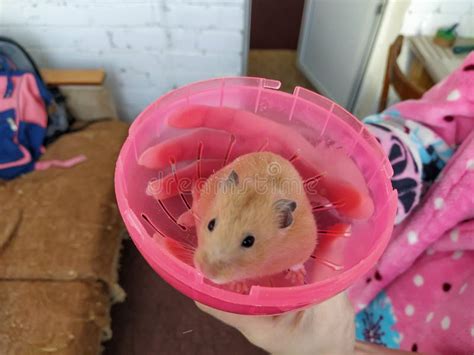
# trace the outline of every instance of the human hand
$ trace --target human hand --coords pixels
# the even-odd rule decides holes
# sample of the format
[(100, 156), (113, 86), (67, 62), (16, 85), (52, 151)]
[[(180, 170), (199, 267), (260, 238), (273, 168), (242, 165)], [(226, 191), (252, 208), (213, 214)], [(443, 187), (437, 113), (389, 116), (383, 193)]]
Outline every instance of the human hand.
[(201, 310), (238, 330), (253, 344), (272, 354), (285, 355), (295, 354), (302, 355), (308, 354), (315, 355), (329, 354), (334, 355), (348, 355), (354, 353), (355, 334), (353, 309), (344, 292), (326, 301), (307, 309), (274, 316), (254, 316), (238, 315), (217, 310), (201, 304), (196, 303)]
[(180, 184), (184, 181), (190, 182), (207, 177), (242, 154), (264, 150), (273, 152), (291, 160), (305, 181), (309, 199), (313, 202), (312, 197), (323, 196), (342, 214), (350, 218), (361, 219), (369, 218), (373, 211), (373, 202), (370, 197), (365, 181), (356, 164), (340, 150), (321, 144), (315, 147), (311, 144), (297, 131), (276, 122), (249, 112), (230, 108), (193, 105), (177, 111), (170, 116), (167, 123), (169, 127), (188, 130), (183, 134), (165, 141), (147, 149), (139, 158), (139, 164), (149, 168), (159, 170), (174, 164), (176, 169), (168, 175), (150, 182), (147, 192), (158, 199), (165, 199), (179, 194), (183, 185), (187, 185), (189, 190), (192, 184)]
[(395, 349), (391, 349), (378, 345), (370, 343), (363, 342), (357, 341), (355, 347), (355, 355), (405, 355), (414, 354), (411, 352)]

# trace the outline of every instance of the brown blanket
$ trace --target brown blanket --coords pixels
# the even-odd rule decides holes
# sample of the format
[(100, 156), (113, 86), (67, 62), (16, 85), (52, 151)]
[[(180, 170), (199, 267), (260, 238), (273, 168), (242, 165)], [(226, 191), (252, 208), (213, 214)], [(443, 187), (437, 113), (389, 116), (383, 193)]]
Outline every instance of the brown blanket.
[[(86, 155), (86, 161), (70, 169), (53, 168), (43, 171), (36, 171), (8, 182), (0, 182), (0, 353), (29, 353), (27, 350), (18, 352), (14, 350), (15, 339), (21, 338), (24, 344), (35, 344), (38, 337), (52, 337), (50, 343), (41, 344), (58, 348), (51, 353), (74, 353), (59, 346), (59, 332), (71, 334), (75, 337), (74, 345), (81, 337), (88, 338), (90, 321), (78, 314), (90, 312), (97, 305), (89, 299), (97, 298), (97, 302), (105, 303), (108, 312), (108, 297), (120, 289), (117, 284), (117, 269), (121, 241), (120, 236), (123, 226), (115, 203), (113, 177), (116, 158), (128, 128), (126, 124), (116, 121), (95, 123), (83, 131), (63, 136), (48, 148), (43, 159), (67, 159), (80, 154)], [(4, 326), (6, 319), (11, 320), (17, 317), (24, 320), (31, 327), (11, 330), (8, 326)], [(56, 317), (73, 317), (75, 321), (56, 322)], [(103, 330), (108, 324), (108, 316), (104, 316), (107, 321), (97, 322)], [(42, 308), (42, 304), (51, 306), (50, 310)], [(76, 353), (93, 353), (85, 349)], [(68, 301), (66, 294), (74, 298)]]
[(1, 281), (0, 286), (0, 353), (16, 355), (39, 354), (59, 354), (63, 355), (96, 354), (100, 353), (100, 345), (105, 332), (109, 327), (109, 304), (108, 296), (102, 283), (74, 281), (65, 282), (45, 281)]

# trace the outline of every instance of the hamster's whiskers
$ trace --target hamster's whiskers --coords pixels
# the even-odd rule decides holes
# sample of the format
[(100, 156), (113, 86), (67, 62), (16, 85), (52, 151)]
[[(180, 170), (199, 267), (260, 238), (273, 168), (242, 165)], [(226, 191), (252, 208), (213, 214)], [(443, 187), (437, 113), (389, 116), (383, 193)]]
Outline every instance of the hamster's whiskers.
[(348, 237), (351, 235), (350, 231), (348, 231), (341, 233), (336, 232), (338, 231), (330, 230), (320, 230), (322, 229), (318, 230), (318, 235), (322, 236), (341, 237)]
[(183, 248), (187, 251), (189, 251), (193, 253), (197, 250), (196, 249), (194, 246), (184, 243), (183, 244)]
[(352, 232), (352, 228), (350, 224), (342, 223), (336, 223), (336, 224), (326, 227), (326, 229), (318, 229), (318, 235), (322, 236), (335, 237), (342, 237), (347, 238), (351, 236)]
[(345, 205), (345, 201), (341, 200), (337, 200), (339, 201), (336, 201), (328, 203), (321, 205), (313, 205), (312, 203), (312, 210), (313, 212), (329, 210), (330, 209), (343, 207)]
[(313, 212), (324, 211), (335, 208), (335, 207), (332, 203), (328, 203), (323, 205), (318, 205), (312, 206), (312, 210)]
[(344, 269), (344, 266), (337, 264), (327, 260), (320, 257), (314, 256), (316, 255), (311, 255), (311, 259), (312, 258), (316, 261), (336, 271), (339, 271)]
[(191, 210), (191, 212), (193, 216), (196, 220), (197, 222), (201, 222), (201, 218), (195, 211)]
[(163, 236), (158, 236), (156, 240), (160, 244), (172, 255), (187, 264), (193, 266), (193, 261), (195, 248), (191, 245), (185, 242), (179, 241), (169, 237)]

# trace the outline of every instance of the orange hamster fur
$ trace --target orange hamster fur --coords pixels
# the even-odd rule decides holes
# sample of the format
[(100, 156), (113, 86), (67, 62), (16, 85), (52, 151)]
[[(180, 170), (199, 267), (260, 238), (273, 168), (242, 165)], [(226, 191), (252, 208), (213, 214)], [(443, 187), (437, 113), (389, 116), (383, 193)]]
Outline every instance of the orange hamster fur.
[(208, 178), (194, 197), (192, 211), (195, 221), (198, 243), (194, 257), (194, 265), (209, 279), (218, 285), (276, 274), (289, 269), (296, 269), (309, 258), (315, 249), (317, 238), (317, 228), (310, 203), (306, 195), (301, 176), (289, 161), (275, 154), (267, 152), (245, 154)]

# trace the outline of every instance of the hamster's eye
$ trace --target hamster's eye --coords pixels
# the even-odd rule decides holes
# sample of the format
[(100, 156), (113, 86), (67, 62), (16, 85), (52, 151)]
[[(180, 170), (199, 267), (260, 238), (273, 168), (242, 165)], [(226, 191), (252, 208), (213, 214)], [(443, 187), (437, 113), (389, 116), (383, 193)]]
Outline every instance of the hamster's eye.
[(241, 244), (242, 247), (247, 248), (248, 248), (252, 247), (255, 241), (255, 237), (251, 235), (247, 235), (243, 240)]
[(214, 219), (211, 219), (208, 224), (208, 226), (207, 226), (209, 231), (213, 231), (215, 226), (216, 221), (215, 217)]

